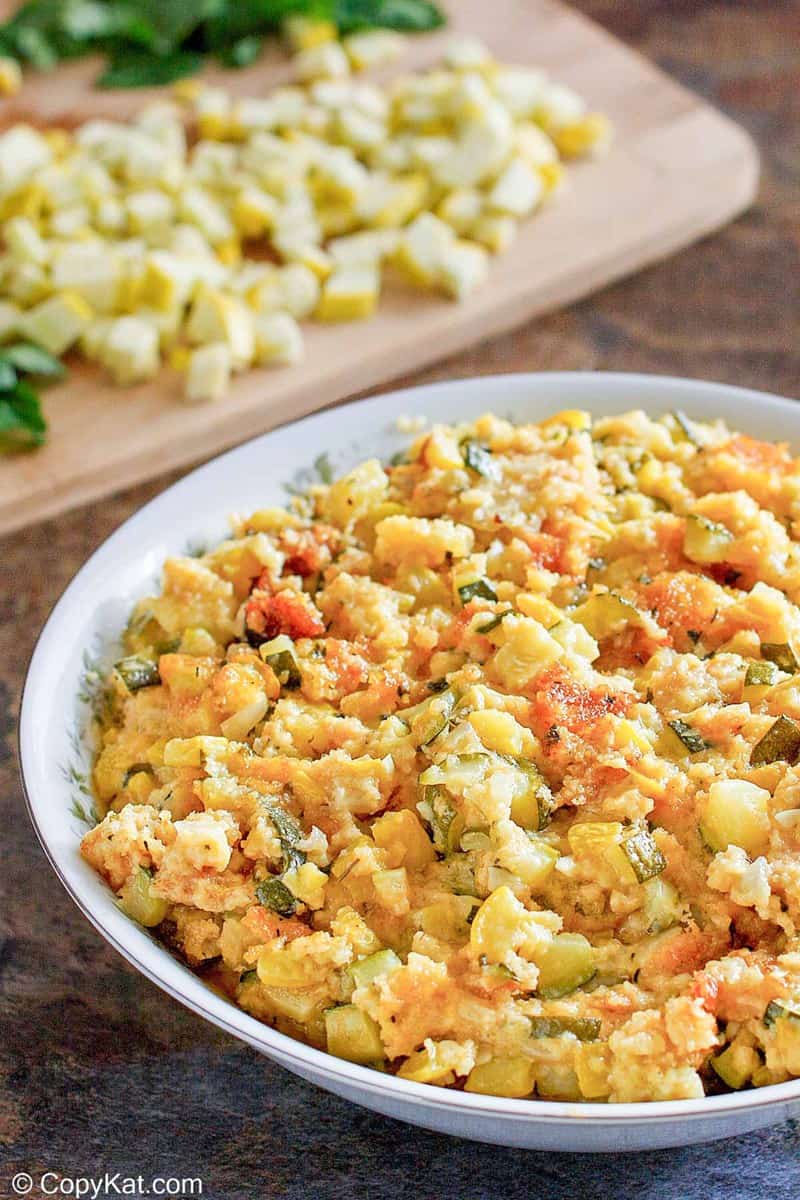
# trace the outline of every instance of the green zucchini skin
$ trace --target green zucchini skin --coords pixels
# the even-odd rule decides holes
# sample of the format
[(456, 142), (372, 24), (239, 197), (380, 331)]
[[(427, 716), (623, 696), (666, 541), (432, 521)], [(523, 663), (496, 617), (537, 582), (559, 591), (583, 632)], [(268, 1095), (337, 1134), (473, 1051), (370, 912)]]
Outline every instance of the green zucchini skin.
[(483, 443), (467, 438), (461, 445), (462, 456), (466, 466), (477, 474), (483, 477), (491, 478), (497, 476), (497, 467), (489, 449)]
[(638, 882), (642, 883), (662, 873), (667, 865), (666, 860), (649, 830), (640, 828), (622, 839), (621, 847), (629, 862)]
[(785, 761), (792, 765), (796, 764), (800, 756), (800, 727), (791, 718), (781, 715), (752, 749), (750, 760), (752, 766), (771, 764), (777, 761)]
[(116, 662), (114, 668), (130, 693), (149, 686), (155, 686), (161, 683), (161, 679), (157, 663), (138, 655), (132, 655), (123, 658)]
[(770, 643), (762, 642), (760, 649), (763, 658), (772, 663), (780, 670), (790, 674), (796, 673), (800, 666), (792, 648), (788, 643)]
[(700, 753), (713, 747), (700, 733), (687, 723), (679, 719), (676, 719), (667, 723), (690, 754)]
[(494, 601), (498, 599), (496, 591), (487, 579), (482, 578), (463, 585), (458, 590), (462, 605), (466, 605), (471, 599), (478, 598)]
[(744, 683), (745, 687), (754, 686), (772, 686), (777, 682), (780, 671), (779, 665), (773, 660), (754, 662), (748, 666)]
[(259, 903), (282, 916), (291, 916), (296, 911), (297, 901), (285, 884), (278, 877), (260, 882), (256, 888), (256, 895)]
[(598, 1040), (601, 1028), (601, 1020), (594, 1018), (564, 1017), (531, 1017), (531, 1035), (534, 1039), (560, 1037), (566, 1034), (572, 1035), (582, 1042), (589, 1042)]
[(786, 1019), (800, 1022), (800, 1009), (796, 1009), (780, 1003), (776, 1001), (771, 1001), (764, 1012), (763, 1023), (768, 1028), (774, 1025), (779, 1019)]

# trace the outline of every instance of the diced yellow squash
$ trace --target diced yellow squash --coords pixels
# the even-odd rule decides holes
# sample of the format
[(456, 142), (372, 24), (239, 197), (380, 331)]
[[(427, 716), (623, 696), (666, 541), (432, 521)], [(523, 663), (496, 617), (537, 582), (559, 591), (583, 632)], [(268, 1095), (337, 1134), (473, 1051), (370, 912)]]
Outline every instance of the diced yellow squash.
[(420, 910), (420, 924), (424, 932), (441, 941), (457, 944), (465, 944), (470, 937), (469, 917), (479, 902), (473, 897), (450, 895), (437, 900)]
[(338, 1057), (355, 1063), (368, 1064), (382, 1061), (386, 1057), (381, 1039), (379, 1028), (371, 1018), (354, 1005), (342, 1005), (328, 1010), (325, 1014), (325, 1024), (328, 1052)]
[(719, 1054), (710, 1059), (710, 1064), (718, 1076), (729, 1087), (734, 1090), (740, 1090), (748, 1084), (762, 1063), (755, 1048), (740, 1042), (734, 1042)]
[(561, 933), (556, 935), (551, 942), (538, 952), (535, 962), (539, 969), (538, 992), (546, 998), (555, 998), (569, 994), (590, 980), (595, 973), (594, 952), (590, 942), (583, 935), (575, 933)]
[(410, 906), (407, 873), (405, 867), (400, 867), (376, 872), (372, 876), (373, 885), (379, 905), (396, 916), (406, 915)]
[(163, 921), (169, 908), (167, 901), (152, 894), (151, 887), (151, 877), (148, 871), (139, 867), (124, 886), (120, 894), (120, 907), (125, 914), (138, 923), (148, 928), (157, 926)]
[(609, 120), (604, 114), (590, 113), (573, 123), (562, 126), (554, 132), (554, 140), (560, 154), (567, 159), (579, 157), (592, 153), (598, 153), (607, 149), (610, 143), (612, 131)]
[(304, 345), (302, 332), (295, 318), (287, 312), (256, 314), (253, 324), (255, 335), (255, 362), (261, 365), (287, 365), (301, 361), (304, 353)]
[(324, 284), (316, 312), (317, 319), (328, 321), (343, 321), (364, 319), (372, 315), (377, 306), (380, 288), (380, 279), (377, 270), (361, 267), (334, 270)]
[(325, 901), (325, 890), (329, 877), (314, 864), (310, 862), (305, 862), (298, 867), (288, 871), (283, 876), (283, 882), (296, 898), (312, 910), (323, 908)]
[(586, 1100), (604, 1100), (610, 1095), (611, 1087), (609, 1078), (611, 1054), (606, 1043), (582, 1043), (575, 1049), (575, 1071), (582, 1098)]
[(471, 927), (470, 942), (477, 955), (485, 955), (489, 961), (497, 963), (502, 961), (512, 948), (525, 910), (507, 886), (501, 886), (491, 893), (481, 906), (476, 914)]
[(715, 851), (724, 851), (731, 844), (741, 847), (750, 857), (755, 857), (767, 850), (770, 833), (769, 809), (770, 793), (765, 789), (744, 780), (731, 779), (712, 782), (705, 802), (700, 806), (699, 819), (701, 832), (706, 843)]
[(530, 618), (511, 616), (504, 620), (502, 627), (506, 640), (494, 656), (494, 669), (505, 686), (514, 693), (525, 687), (533, 676), (544, 670), (560, 658), (564, 652), (563, 648), (544, 628), (540, 623)]
[(403, 53), (407, 45), (407, 40), (403, 35), (389, 29), (377, 29), (351, 34), (342, 41), (353, 71), (363, 71), (377, 66), (381, 66), (393, 61)]
[(435, 860), (436, 854), (433, 845), (415, 813), (408, 810), (399, 810), (386, 813), (374, 822), (371, 830), (372, 836), (377, 845), (388, 852), (389, 860), (393, 866), (404, 866), (411, 870), (416, 870)]
[(22, 334), (54, 355), (59, 356), (72, 346), (92, 320), (92, 311), (88, 304), (77, 294), (67, 291), (43, 301), (25, 313), (20, 323)]
[(401, 1066), (397, 1073), (399, 1077), (417, 1082), (446, 1086), (454, 1081), (457, 1075), (465, 1073), (466, 1062), (475, 1061), (464, 1050), (459, 1043), (451, 1041), (433, 1042), (429, 1040), (421, 1050), (411, 1054)]
[(246, 366), (252, 361), (255, 349), (255, 337), (252, 313), (239, 298), (210, 288), (202, 288), (195, 298), (186, 327), (186, 335), (190, 342), (196, 345), (203, 345), (216, 342), (225, 342), (229, 347), (233, 369)]
[(465, 1083), (465, 1091), (479, 1094), (492, 1095), (513, 1098), (524, 1098), (532, 1093), (536, 1080), (536, 1066), (529, 1058), (520, 1057), (494, 1058), (473, 1068)]
[(469, 716), (469, 722), (487, 749), (495, 751), (500, 754), (520, 756), (530, 740), (530, 735), (526, 736), (527, 731), (520, 725), (510, 713), (488, 709), (473, 711)]
[(222, 342), (213, 342), (208, 345), (199, 347), (188, 355), (184, 397), (188, 403), (198, 403), (222, 399), (228, 390), (231, 372), (231, 354), (229, 344)]

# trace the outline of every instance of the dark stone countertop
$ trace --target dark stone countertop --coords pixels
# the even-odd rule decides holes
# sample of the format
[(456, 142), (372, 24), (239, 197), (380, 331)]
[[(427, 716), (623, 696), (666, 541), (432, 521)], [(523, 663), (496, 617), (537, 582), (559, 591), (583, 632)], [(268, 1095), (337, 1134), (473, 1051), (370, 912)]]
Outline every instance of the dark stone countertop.
[[(170, 480), (162, 479), (4, 539), (0, 545), (0, 794), (3, 864), (0, 874), (0, 1196), (17, 1170), (93, 1176), (103, 1173), (202, 1177), (205, 1196), (228, 1200), (253, 1196), (324, 1199), (345, 1194), (504, 1200), (530, 1196), (646, 1200), (650, 1197), (796, 1197), (800, 1192), (800, 1122), (710, 1146), (613, 1158), (513, 1151), (472, 1144), (413, 1129), (361, 1110), (303, 1083), (180, 1007), (125, 964), (78, 913), (49, 869), (25, 815), (15, 760), (14, 729), (22, 679), (37, 632), (61, 590), (98, 543)], [(565, 368), (638, 370), (711, 378), (800, 397), (800, 4), (783, 0), (585, 0), (579, 6), (744, 124), (760, 144), (765, 177), (754, 210), (718, 235), (586, 301), (436, 366), (408, 383), (508, 370)]]

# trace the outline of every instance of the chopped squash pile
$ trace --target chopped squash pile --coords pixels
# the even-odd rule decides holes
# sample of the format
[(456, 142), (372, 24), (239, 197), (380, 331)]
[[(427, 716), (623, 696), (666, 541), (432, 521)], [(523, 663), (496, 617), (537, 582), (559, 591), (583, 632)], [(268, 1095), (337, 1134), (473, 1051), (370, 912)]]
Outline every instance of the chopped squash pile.
[(455, 39), (439, 67), (379, 87), (352, 73), (392, 58), (399, 48), (397, 34), (378, 30), (303, 46), (295, 57), (297, 84), (244, 100), (190, 80), (176, 85), (176, 101), (151, 104), (130, 124), (92, 119), (71, 132), (16, 125), (0, 136), (0, 206), (3, 252), (0, 262), (0, 341), (24, 337), (59, 357), (75, 347), (121, 385), (150, 380), (164, 362), (185, 374), (184, 396), (191, 403), (222, 398), (232, 374), (256, 365), (294, 364), (303, 356), (302, 320), (334, 322), (366, 319), (376, 311), (384, 281), (395, 279), (462, 301), (486, 280), (490, 256), (509, 248), (520, 221), (534, 214), (562, 185), (565, 161), (602, 150), (609, 143), (610, 125), (570, 89), (551, 81), (541, 71), (498, 64), (484, 46), (468, 38)]
[(112, 669), (93, 782), (104, 819), (84, 837), (83, 851), (132, 918), (151, 928), (249, 1013), (335, 1055), (421, 1082), (504, 1096), (604, 1102), (682, 1099), (800, 1077), (800, 464), (787, 450), (676, 414), (653, 420), (641, 412), (598, 418), (572, 410), (524, 427), (493, 416), (424, 433), (390, 468), (370, 459), (283, 509), (267, 508), (235, 521), (231, 539), (201, 557), (168, 560), (161, 593), (138, 602), (126, 635), (126, 656)]

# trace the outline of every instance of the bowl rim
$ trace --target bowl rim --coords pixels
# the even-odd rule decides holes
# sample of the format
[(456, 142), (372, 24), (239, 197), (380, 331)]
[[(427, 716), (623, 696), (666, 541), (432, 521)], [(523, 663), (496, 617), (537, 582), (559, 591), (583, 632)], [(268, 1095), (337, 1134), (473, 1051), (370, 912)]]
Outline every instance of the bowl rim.
[[(361, 1092), (393, 1097), (413, 1108), (458, 1110), (464, 1115), (552, 1125), (579, 1121), (599, 1125), (674, 1123), (690, 1118), (712, 1121), (726, 1114), (780, 1105), (800, 1100), (800, 1078), (755, 1089), (687, 1100), (610, 1103), (517, 1099), (482, 1095), (422, 1084), (343, 1060), (291, 1037), (263, 1023), (218, 994), (152, 938), (148, 937), (165, 967), (165, 975), (146, 963), (125, 938), (117, 936), (103, 920), (102, 907), (83, 896), (67, 875), (39, 817), (27, 770), (36, 711), (32, 695), (43, 661), (47, 641), (56, 634), (61, 615), (86, 574), (129, 537), (162, 502), (249, 447), (287, 429), (321, 424), (337, 407), (324, 409), (251, 438), (197, 465), (136, 510), (96, 547), (60, 593), (35, 641), (23, 682), (17, 726), (17, 751), (23, 794), (28, 815), (47, 859), (68, 895), (101, 936), (129, 963), (155, 985), (190, 1010), (289, 1068), (310, 1073), (319, 1087), (326, 1078)], [(434, 402), (440, 394), (467, 387), (529, 384), (533, 382), (574, 385), (577, 390), (607, 387), (623, 393), (641, 387), (664, 391), (665, 397), (679, 392), (723, 401), (727, 397), (790, 415), (800, 425), (798, 401), (771, 393), (730, 384), (655, 373), (583, 371), (510, 372), (436, 381), (380, 393), (337, 406), (344, 413), (359, 411), (369, 414), (388, 403), (396, 405), (424, 391)], [(130, 921), (131, 932), (142, 932)]]

